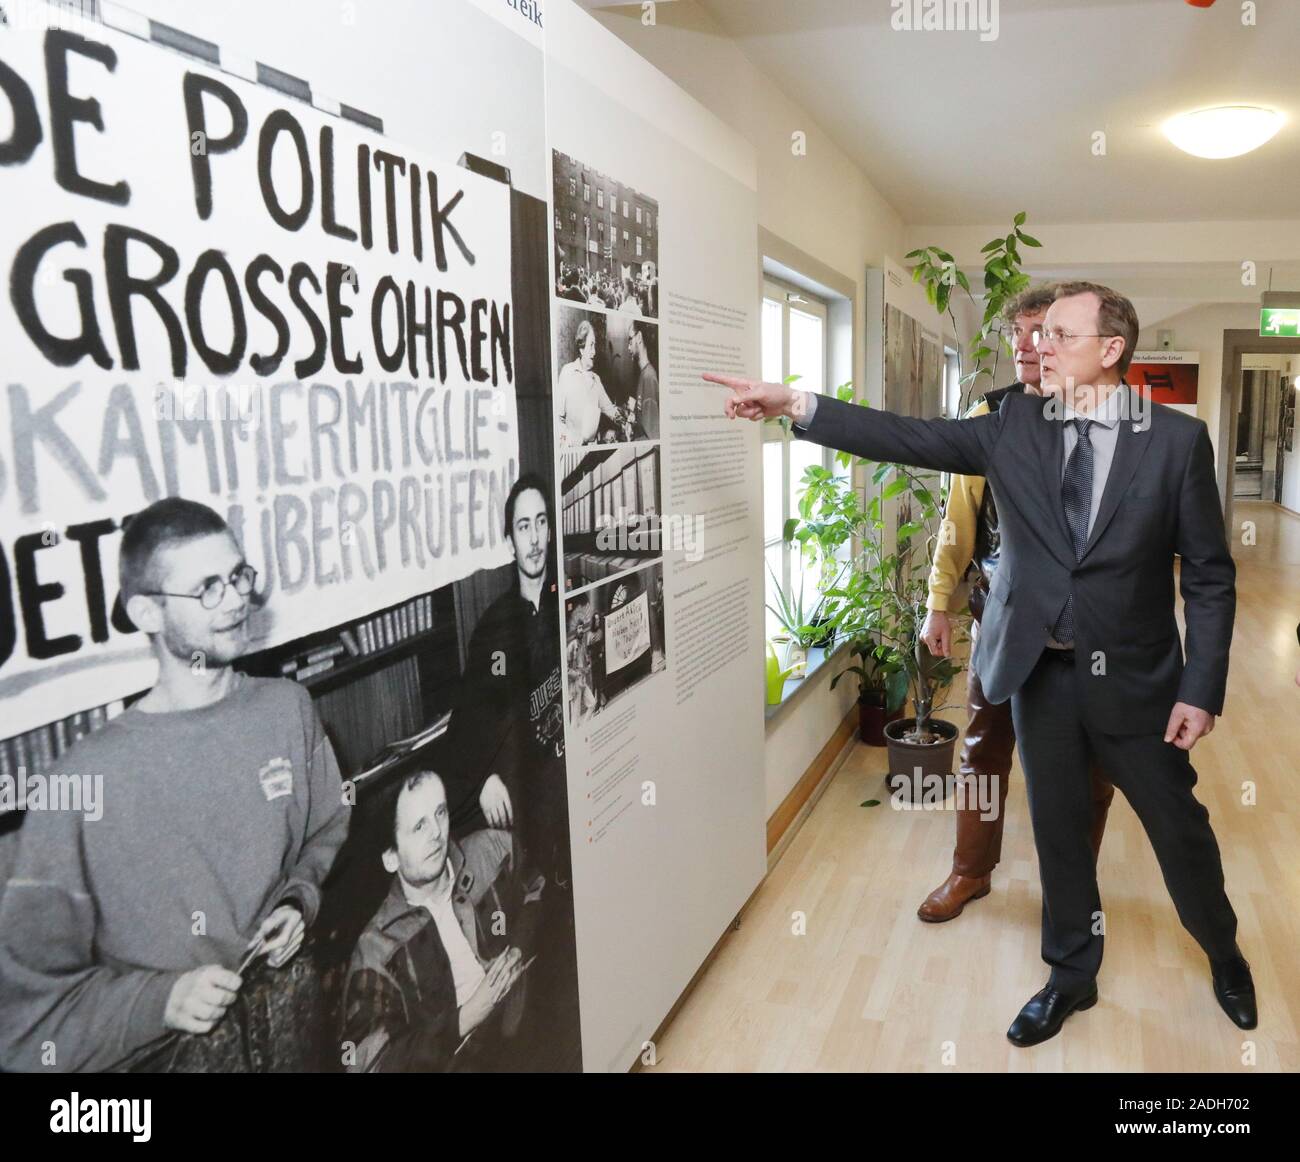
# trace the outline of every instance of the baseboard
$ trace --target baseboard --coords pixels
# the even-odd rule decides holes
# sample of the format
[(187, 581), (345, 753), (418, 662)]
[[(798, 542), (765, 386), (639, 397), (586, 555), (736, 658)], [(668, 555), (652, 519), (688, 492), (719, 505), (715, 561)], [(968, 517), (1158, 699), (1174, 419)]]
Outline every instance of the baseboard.
[[(769, 819), (767, 829), (768, 863), (769, 871), (788, 845), (849, 752), (856, 738), (859, 720), (856, 702), (786, 798)], [(721, 935), (657, 1028), (650, 1042), (657, 1043), (714, 959), (728, 935), (739, 927), (744, 913), (753, 897), (763, 887), (760, 881), (733, 921)], [(639, 1060), (628, 1069), (630, 1073), (641, 1072), (642, 1066)]]
[(826, 783), (856, 735), (859, 722), (859, 706), (855, 703), (796, 784), (767, 821), (767, 846), (770, 867), (778, 855), (777, 848), (797, 831), (797, 825), (808, 814)]

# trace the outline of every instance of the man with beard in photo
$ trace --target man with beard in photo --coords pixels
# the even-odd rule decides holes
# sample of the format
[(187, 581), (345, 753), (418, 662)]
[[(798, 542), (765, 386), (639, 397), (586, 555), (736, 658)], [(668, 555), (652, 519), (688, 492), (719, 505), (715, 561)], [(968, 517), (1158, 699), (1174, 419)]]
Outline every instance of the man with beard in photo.
[(470, 639), (460, 701), (453, 714), (451, 751), (460, 757), (461, 785), (447, 788), (453, 824), (458, 835), (487, 826), (514, 830), (522, 845), (524, 884), (534, 891), (539, 873), (549, 883), (567, 884), (569, 863), (558, 592), (553, 561), (553, 534), (545, 482), (534, 474), (524, 474), (512, 487), (505, 504), (505, 532), (514, 556), (514, 583), (483, 612)]
[(526, 472), (513, 486), (504, 505), (504, 530), (514, 556), (513, 582), (481, 615), (470, 640), (460, 693), (448, 735), (448, 766), (442, 771), (453, 838), (459, 842), (485, 828), (513, 833), (510, 871), (518, 877), (524, 894), (519, 916), (506, 934), (512, 944), (539, 957), (529, 974), (531, 998), (512, 1049), (512, 1067), (545, 1071), (580, 1068), (576, 961), (565, 748), (560, 613), (548, 485), (540, 476)]
[(148, 506), (126, 524), (120, 550), (121, 603), (131, 621), (147, 636), (158, 663), (158, 682), (137, 703), (69, 751), (57, 768), (73, 777), (102, 779), (104, 812), (96, 821), (65, 811), (29, 811), (17, 833), (13, 871), (0, 902), (0, 1068), (8, 1070), (87, 1070), (266, 1071), (304, 1069), (318, 990), (309, 957), (295, 957), (318, 910), (320, 887), (349, 828), (338, 765), (306, 689), (292, 680), (249, 678), (231, 666), (246, 651), (256, 576), (223, 518), (201, 503), (172, 497)]

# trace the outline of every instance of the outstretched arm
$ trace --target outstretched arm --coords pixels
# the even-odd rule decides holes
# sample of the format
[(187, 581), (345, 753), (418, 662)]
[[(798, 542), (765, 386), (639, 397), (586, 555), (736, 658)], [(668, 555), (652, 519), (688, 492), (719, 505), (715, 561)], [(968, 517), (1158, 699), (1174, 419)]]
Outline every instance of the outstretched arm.
[[(845, 403), (831, 396), (819, 395), (806, 429), (795, 427), (795, 437), (877, 461), (977, 476), (985, 476), (1005, 408), (993, 414), (960, 421), (903, 417), (886, 411)], [(778, 416), (798, 417), (799, 392), (788, 385), (768, 383), (741, 377), (704, 373), (703, 379), (731, 389), (723, 407), (729, 417), (756, 420)]]
[(599, 395), (599, 407), (602, 413), (609, 419), (614, 420), (618, 418), (620, 414), (619, 408), (611, 401), (599, 377), (596, 377), (596, 381)]

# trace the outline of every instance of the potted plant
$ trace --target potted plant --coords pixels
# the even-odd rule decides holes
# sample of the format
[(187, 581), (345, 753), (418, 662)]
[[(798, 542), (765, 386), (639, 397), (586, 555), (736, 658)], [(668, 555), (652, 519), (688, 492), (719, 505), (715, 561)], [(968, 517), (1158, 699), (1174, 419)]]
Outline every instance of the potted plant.
[(826, 600), (821, 584), (815, 595), (806, 599), (804, 560), (801, 552), (798, 587), (788, 592), (768, 562), (767, 569), (772, 581), (772, 590), (775, 604), (767, 603), (766, 607), (775, 617), (783, 632), (774, 636), (773, 641), (785, 644), (785, 665), (791, 668), (794, 677), (802, 676), (806, 671), (808, 649), (823, 645), (826, 639), (834, 634), (835, 628), (829, 621), (826, 608)]
[(876, 746), (886, 746), (884, 730), (887, 723), (902, 717), (907, 697), (907, 674), (892, 658), (888, 647), (877, 641), (859, 640), (853, 643), (850, 653), (858, 660), (835, 675), (831, 682), (831, 689), (847, 674), (856, 674), (859, 682), (858, 706), (859, 714), (859, 736), (865, 744)]
[[(993, 239), (982, 247), (984, 278), (983, 314), (980, 326), (968, 340), (957, 345), (961, 402), (957, 415), (965, 415), (978, 380), (987, 377), (986, 389), (996, 386), (999, 363), (1003, 348), (1001, 333), (1001, 314), (1008, 301), (1029, 286), (1030, 277), (1021, 270), (1020, 246), (1041, 247), (1041, 242), (1021, 229), (1028, 215), (1023, 210), (1014, 216), (1012, 230), (1007, 236)], [(913, 281), (923, 285), (928, 302), (940, 313), (948, 316), (955, 335), (961, 338), (963, 330), (950, 303), (955, 288), (960, 288), (977, 311), (980, 306), (973, 294), (967, 276), (958, 269), (952, 254), (939, 247), (931, 245), (909, 252), (905, 258), (916, 260), (912, 268)]]
[[(878, 490), (864, 503), (865, 488), (855, 487), (850, 478), (815, 464), (806, 470), (799, 519), (786, 533), (823, 559), (839, 560), (844, 547), (849, 546), (849, 562), (836, 583), (824, 590), (827, 617), (837, 632), (853, 640), (856, 661), (842, 672), (858, 675), (861, 698), (881, 699), (884, 717), (899, 708), (901, 688), (911, 693), (914, 715), (887, 723), (882, 729), (890, 754), (891, 785), (902, 781), (917, 790), (917, 775), (950, 774), (958, 727), (935, 716), (947, 706), (936, 704), (961, 668), (950, 658), (932, 659), (919, 637), (926, 614), (927, 582), (930, 557), (938, 530), (942, 500), (913, 468), (892, 464), (874, 464), (871, 479)], [(890, 545), (883, 504), (896, 497), (917, 514), (900, 523)], [(843, 466), (872, 463), (841, 452), (836, 459)], [(851, 402), (851, 384), (838, 387), (838, 398)]]

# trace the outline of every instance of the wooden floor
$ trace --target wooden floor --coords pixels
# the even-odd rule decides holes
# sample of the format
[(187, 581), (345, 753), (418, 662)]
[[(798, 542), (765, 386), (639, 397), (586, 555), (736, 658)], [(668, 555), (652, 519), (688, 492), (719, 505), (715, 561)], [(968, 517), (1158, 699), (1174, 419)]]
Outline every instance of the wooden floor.
[[(1108, 927), (1098, 1007), (1070, 1018), (1059, 1037), (1029, 1050), (1008, 1044), (1004, 1032), (1020, 1007), (1047, 979), (1039, 953), (1040, 888), (1019, 764), (1013, 772), (1002, 858), (989, 896), (946, 925), (922, 924), (916, 906), (950, 871), (954, 823), (950, 811), (894, 811), (883, 786), (884, 751), (857, 743), (807, 820), (656, 1045), (657, 1065), (645, 1071), (748, 1071), (825, 1070), (973, 1072), (1300, 1071), (1300, 690), (1293, 680), (1300, 658), (1294, 627), (1300, 618), (1300, 519), (1271, 504), (1238, 501), (1234, 515), (1238, 605), (1227, 704), (1214, 732), (1193, 750), (1199, 797), (1207, 806), (1222, 850), (1228, 892), (1238, 915), (1240, 943), (1252, 965), (1262, 1013), (1258, 1029), (1242, 1033), (1216, 1007), (1204, 955), (1179, 924), (1149, 844), (1130, 806), (1117, 793), (1098, 870)], [(1255, 544), (1242, 544), (1244, 521), (1255, 521)], [(1243, 805), (1243, 782), (1254, 784), (1256, 806)], [(798, 912), (806, 915), (806, 935), (793, 935)], [(881, 798), (881, 807), (861, 808), (868, 798)]]

